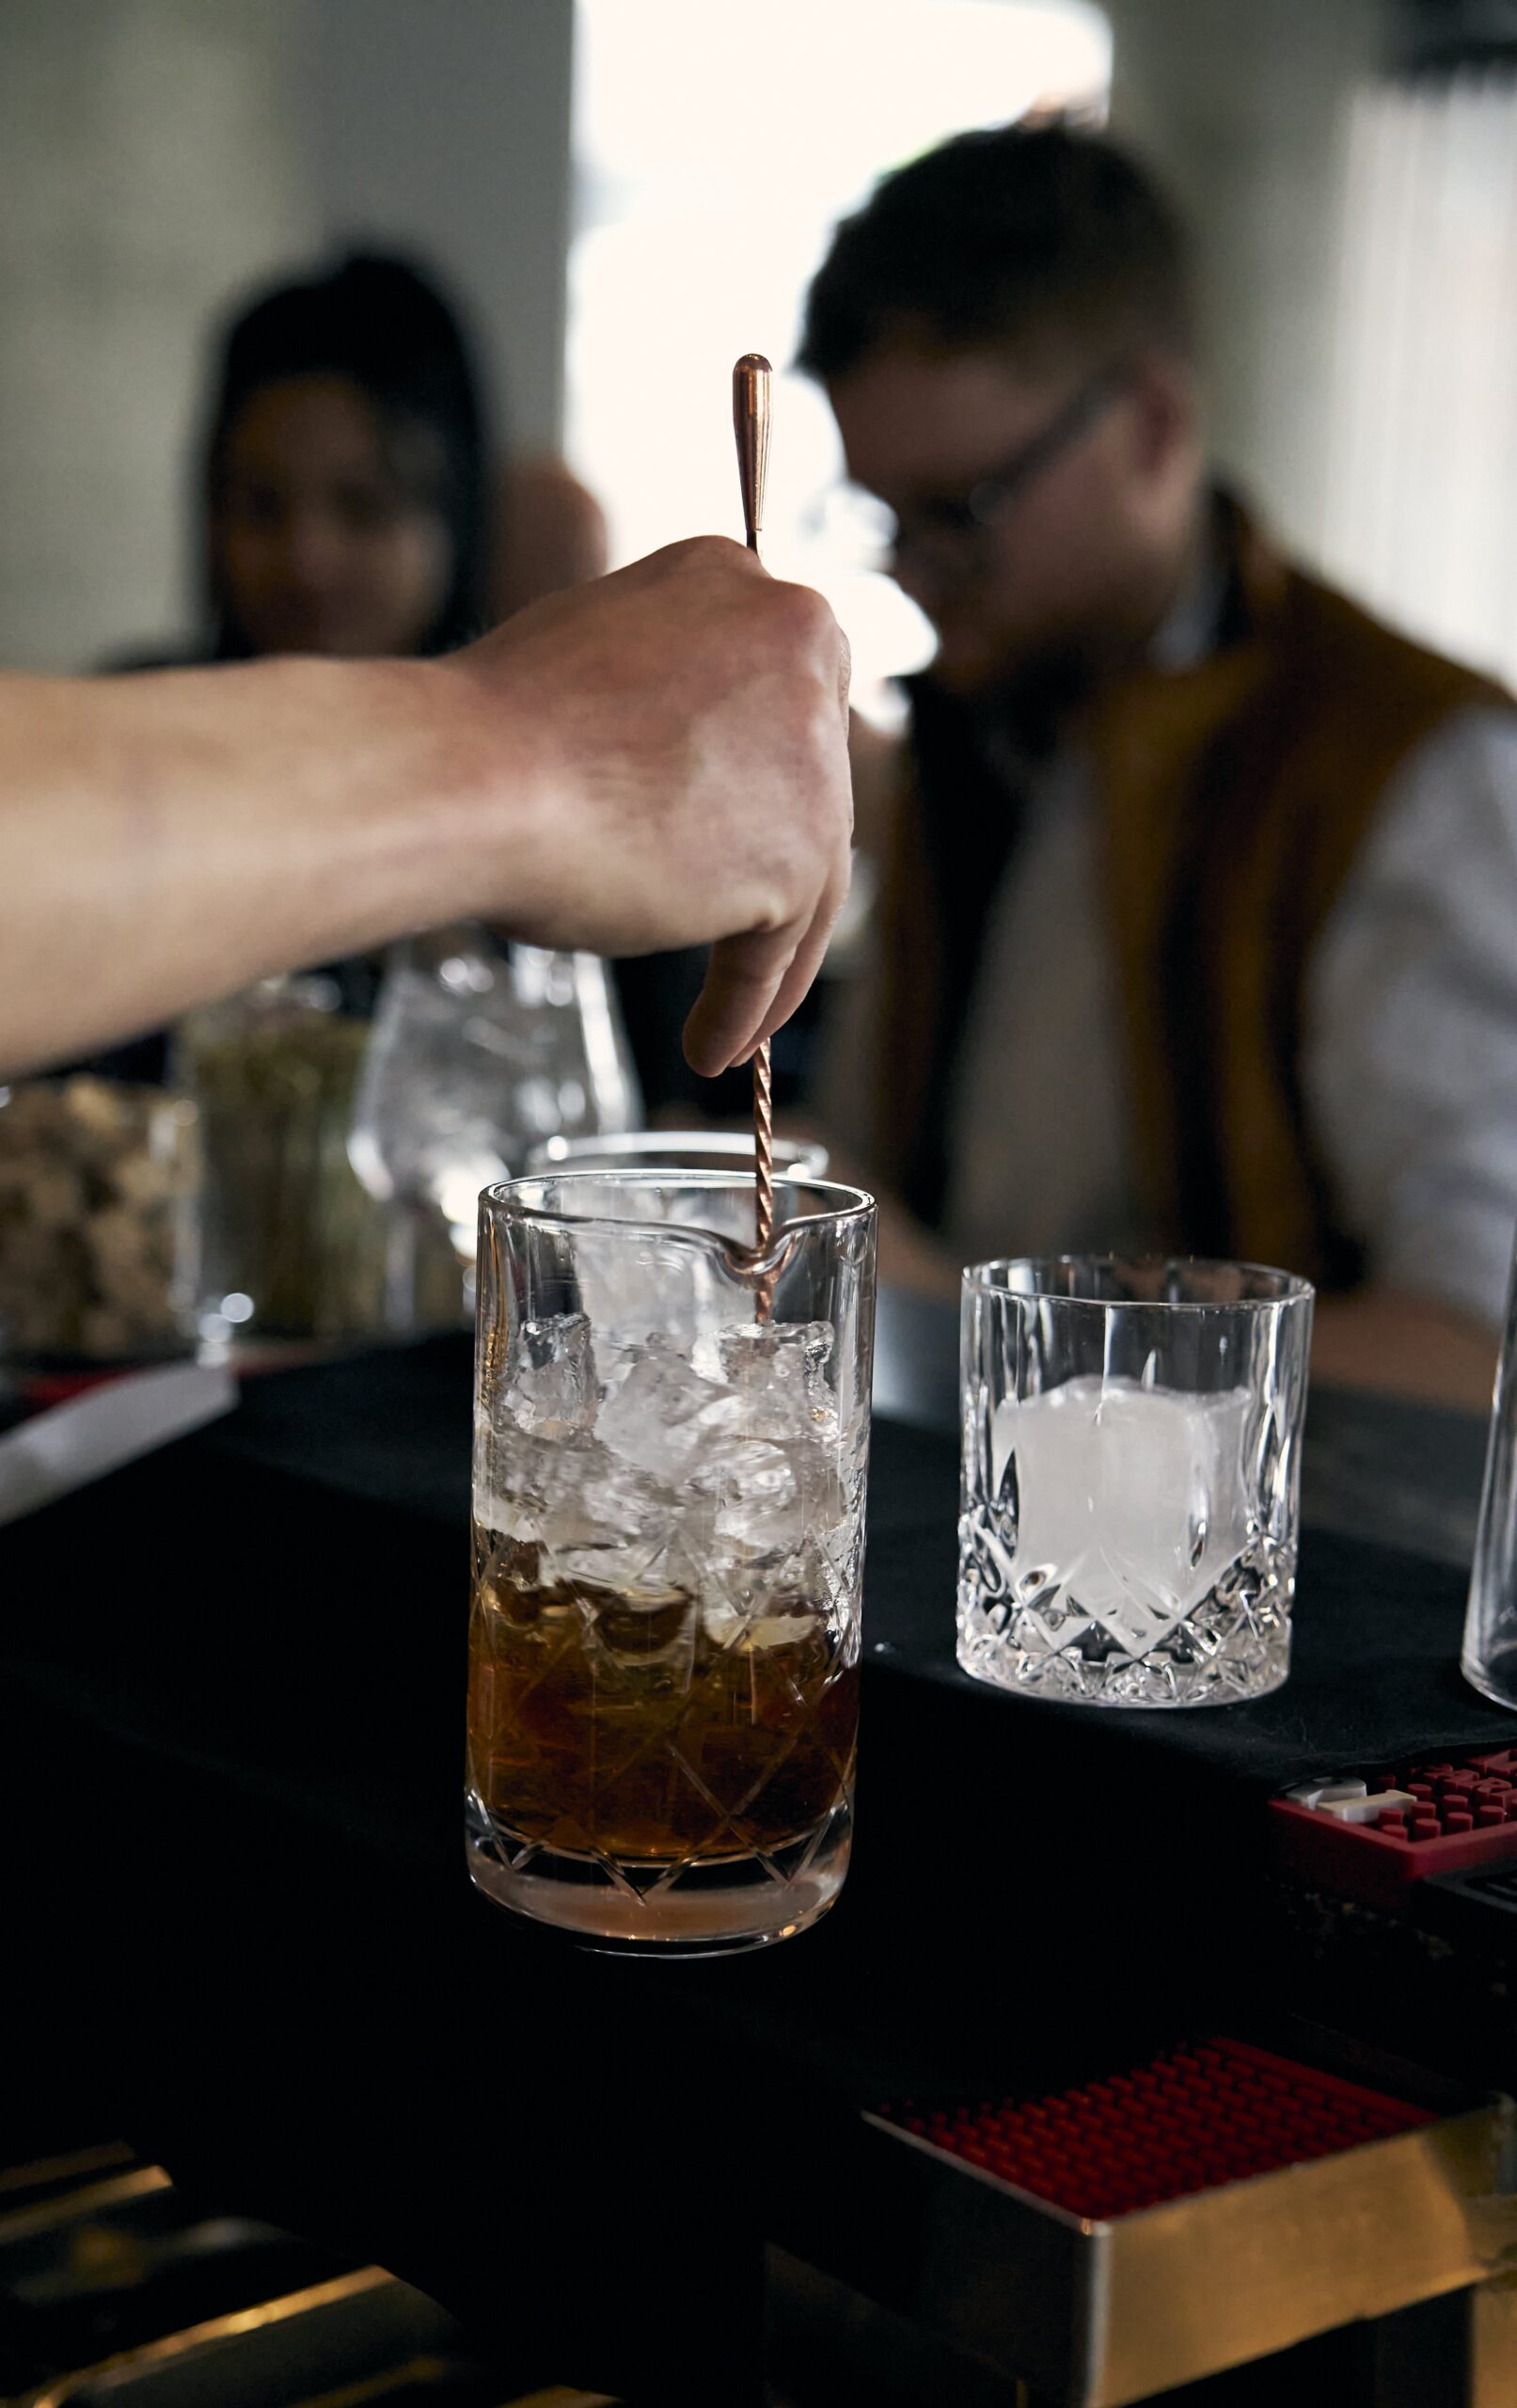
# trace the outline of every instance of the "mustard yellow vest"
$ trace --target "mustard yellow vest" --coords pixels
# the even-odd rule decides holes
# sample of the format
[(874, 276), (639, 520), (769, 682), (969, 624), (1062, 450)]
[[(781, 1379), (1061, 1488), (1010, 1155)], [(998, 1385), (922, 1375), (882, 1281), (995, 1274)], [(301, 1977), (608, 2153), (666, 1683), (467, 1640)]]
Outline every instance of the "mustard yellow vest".
[[(1335, 1222), (1327, 1181), (1307, 1128), (1300, 1078), (1303, 994), (1310, 954), (1396, 769), (1437, 724), (1464, 706), (1509, 701), (1487, 680), (1407, 641), (1270, 551), (1241, 514), (1229, 507), (1240, 597), (1238, 636), (1187, 673), (1129, 673), (1101, 691), (1086, 727), (1095, 773), (1103, 900), (1116, 967), (1137, 1167), (1148, 1226), (1174, 1250), (1274, 1262), (1333, 1288), (1353, 1284), (1358, 1269), (1353, 1243)], [(887, 1171), (909, 1162), (934, 1058), (941, 943), (925, 849), (922, 796), (907, 781), (894, 800), (881, 907), (886, 966), (877, 1112)]]

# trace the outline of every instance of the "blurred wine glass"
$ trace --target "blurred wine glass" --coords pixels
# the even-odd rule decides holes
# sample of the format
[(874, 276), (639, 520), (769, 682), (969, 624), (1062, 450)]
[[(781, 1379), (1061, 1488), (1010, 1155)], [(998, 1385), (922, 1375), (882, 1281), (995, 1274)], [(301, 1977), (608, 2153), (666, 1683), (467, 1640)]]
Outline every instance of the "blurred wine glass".
[(640, 1125), (641, 1101), (620, 1012), (603, 961), (589, 954), (550, 951), (510, 943), (478, 925), (462, 924), (406, 939), (390, 951), (356, 1094), (349, 1150), (354, 1168), (371, 1194), (442, 1218), (464, 1266), (473, 1262), (480, 1190), (520, 1173), (530, 1149), (546, 1138), (622, 1132)]

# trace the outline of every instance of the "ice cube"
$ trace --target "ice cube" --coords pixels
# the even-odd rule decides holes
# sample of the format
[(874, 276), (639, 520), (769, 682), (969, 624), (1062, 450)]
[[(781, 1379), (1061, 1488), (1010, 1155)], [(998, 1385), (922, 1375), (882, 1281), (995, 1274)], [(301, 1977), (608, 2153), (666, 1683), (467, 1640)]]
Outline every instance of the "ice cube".
[(784, 1450), (775, 1444), (724, 1432), (713, 1439), (691, 1469), (688, 1485), (698, 1494), (722, 1500), (746, 1490), (757, 1493), (787, 1492), (794, 1487), (794, 1477)]
[(672, 1483), (679, 1482), (704, 1449), (732, 1428), (741, 1408), (732, 1388), (703, 1377), (681, 1353), (657, 1338), (650, 1338), (599, 1413), (599, 1435), (619, 1458)]
[(674, 1499), (639, 1467), (622, 1462), (597, 1440), (575, 1471), (579, 1494), (593, 1516), (602, 1545), (628, 1548), (656, 1537), (661, 1545), (670, 1526)]
[(598, 1324), (595, 1328), (594, 1346), (595, 1360), (603, 1402), (618, 1388), (626, 1375), (642, 1358), (647, 1349), (646, 1336), (636, 1339), (609, 1331)]
[(548, 1540), (561, 1546), (591, 1542), (600, 1528), (589, 1503), (585, 1470), (595, 1442), (544, 1439), (509, 1423), (487, 1434), (486, 1460), (476, 1470), (475, 1520), (498, 1532), (523, 1542)]
[(600, 1398), (590, 1321), (582, 1312), (523, 1321), (514, 1332), (500, 1400), (502, 1409), (522, 1431), (555, 1437), (593, 1427)]
[(714, 1502), (713, 1535), (719, 1549), (756, 1559), (774, 1558), (798, 1545), (805, 1528), (805, 1500), (789, 1450), (771, 1443), (726, 1435), (703, 1450), (689, 1474), (692, 1490)]
[(834, 1338), (830, 1323), (814, 1322), (786, 1324), (740, 1323), (719, 1334), (718, 1352), (723, 1375), (741, 1400), (740, 1427), (746, 1436), (782, 1442), (802, 1440), (834, 1445), (838, 1432), (837, 1405), (826, 1375)]
[(1242, 1449), (1250, 1398), (1244, 1389), (1195, 1394), (1148, 1389), (1130, 1380), (1089, 1374), (1026, 1400), (1006, 1400), (994, 1412), (991, 1475), (999, 1495), (1014, 1469), (1017, 1499), (1016, 1572), (1019, 1583), (1042, 1567), (1126, 1648), (1142, 1653), (1172, 1621), (1197, 1605), (1248, 1541), (1249, 1501)]
[(543, 1577), (571, 1576), (607, 1580), (636, 1577), (666, 1546), (674, 1513), (674, 1499), (642, 1470), (618, 1461), (598, 1440), (585, 1433), (551, 1439), (516, 1429), (497, 1435), (488, 1475), (477, 1489), (476, 1518), (488, 1528), (522, 1542), (537, 1542), (545, 1551)]

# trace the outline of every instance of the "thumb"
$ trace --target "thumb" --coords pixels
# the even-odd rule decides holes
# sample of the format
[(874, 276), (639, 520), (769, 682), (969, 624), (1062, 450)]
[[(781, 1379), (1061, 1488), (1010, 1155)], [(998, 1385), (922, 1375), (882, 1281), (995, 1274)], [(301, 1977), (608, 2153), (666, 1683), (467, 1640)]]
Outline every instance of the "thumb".
[(686, 1022), (683, 1048), (689, 1065), (702, 1075), (714, 1076), (744, 1058), (753, 1048), (793, 958), (798, 941), (796, 928), (788, 923), (780, 929), (754, 931), (723, 939), (713, 945), (702, 991)]

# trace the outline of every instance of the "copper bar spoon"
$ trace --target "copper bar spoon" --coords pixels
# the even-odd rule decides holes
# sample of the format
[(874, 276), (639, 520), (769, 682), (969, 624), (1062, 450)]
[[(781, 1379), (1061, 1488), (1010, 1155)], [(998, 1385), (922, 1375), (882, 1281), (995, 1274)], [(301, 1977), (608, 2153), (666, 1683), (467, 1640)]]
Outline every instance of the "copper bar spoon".
[[(770, 362), (760, 354), (748, 354), (737, 360), (733, 372), (733, 407), (747, 547), (758, 558), (767, 466), (770, 420)], [(771, 1062), (769, 1042), (765, 1039), (752, 1054), (755, 1157), (755, 1253), (762, 1258), (772, 1243), (774, 1215)], [(766, 1323), (772, 1307), (773, 1281), (759, 1279), (755, 1317)]]

